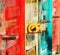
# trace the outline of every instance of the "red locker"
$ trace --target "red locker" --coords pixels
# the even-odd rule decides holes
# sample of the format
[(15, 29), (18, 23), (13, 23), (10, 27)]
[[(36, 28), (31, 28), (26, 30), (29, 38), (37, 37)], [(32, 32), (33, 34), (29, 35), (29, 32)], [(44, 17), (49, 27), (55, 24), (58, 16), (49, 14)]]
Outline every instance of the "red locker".
[(56, 54), (60, 53), (60, 7), (59, 3), (60, 5), (60, 0), (53, 0), (53, 31), (52, 44), (52, 48), (53, 52), (51, 53)]
[[(1, 28), (0, 33), (0, 37), (1, 41), (0, 42), (0, 54), (3, 55), (24, 55), (25, 53), (24, 43), (25, 39), (24, 41), (25, 37), (24, 38), (25, 34), (25, 30), (24, 32), (25, 28), (25, 24), (24, 26), (25, 22), (25, 1), (23, 0), (5, 0), (3, 1), (4, 0), (0, 1), (0, 9), (1, 7), (0, 12), (0, 30)], [(4, 5), (1, 5), (2, 4)], [(2, 7), (4, 8), (1, 8)], [(2, 21), (2, 22), (1, 23), (1, 21)]]

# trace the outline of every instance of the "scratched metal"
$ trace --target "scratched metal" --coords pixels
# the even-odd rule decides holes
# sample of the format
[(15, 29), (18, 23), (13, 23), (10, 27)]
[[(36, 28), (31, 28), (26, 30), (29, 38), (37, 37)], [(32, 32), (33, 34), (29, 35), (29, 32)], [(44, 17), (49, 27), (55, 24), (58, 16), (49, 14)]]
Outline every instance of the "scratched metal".
[[(40, 34), (40, 51), (39, 49), (40, 52), (39, 53), (40, 55), (44, 55), (45, 52), (45, 55), (52, 54), (51, 51), (52, 53), (52, 22), (49, 23), (46, 23), (46, 31)], [(39, 12), (40, 10), (39, 15), (39, 20), (41, 21), (46, 20), (50, 20), (51, 22), (52, 18), (52, 0), (39, 0)], [(43, 44), (45, 41), (45, 45)], [(44, 41), (43, 42), (43, 40), (44, 40)], [(43, 53), (44, 54), (42, 54), (42, 53)]]
[(59, 50), (60, 46), (60, 11), (59, 7), (60, 9), (59, 3), (60, 5), (60, 0), (53, 0), (53, 17), (54, 15), (53, 20), (53, 31), (52, 44), (52, 54), (54, 54), (55, 55), (60, 53), (60, 48)]

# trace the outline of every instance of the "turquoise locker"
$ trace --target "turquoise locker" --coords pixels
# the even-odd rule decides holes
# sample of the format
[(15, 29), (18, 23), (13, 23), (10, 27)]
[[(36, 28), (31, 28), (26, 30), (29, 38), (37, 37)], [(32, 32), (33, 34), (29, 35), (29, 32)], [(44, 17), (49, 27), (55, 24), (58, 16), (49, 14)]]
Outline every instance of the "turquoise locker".
[[(46, 31), (44, 33), (40, 33), (40, 41), (39, 41), (39, 55), (48, 55), (48, 54), (52, 54), (52, 22), (49, 23), (46, 23)], [(39, 10), (40, 12), (39, 12), (39, 19), (40, 21), (43, 21), (43, 20), (49, 20), (52, 21), (52, 0), (39, 0)], [(44, 52), (44, 50), (45, 50), (45, 54), (42, 54), (42, 51)], [(43, 35), (43, 36), (42, 35)], [(44, 37), (44, 38), (43, 38)], [(41, 49), (42, 49), (42, 50)], [(45, 49), (46, 49), (46, 50)]]

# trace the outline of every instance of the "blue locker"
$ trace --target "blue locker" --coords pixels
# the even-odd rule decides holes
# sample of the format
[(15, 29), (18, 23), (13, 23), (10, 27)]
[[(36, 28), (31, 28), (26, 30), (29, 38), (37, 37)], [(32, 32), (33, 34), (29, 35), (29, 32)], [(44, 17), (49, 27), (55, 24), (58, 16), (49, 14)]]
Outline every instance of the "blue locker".
[[(39, 46), (39, 55), (48, 55), (48, 54), (52, 54), (52, 22), (48, 23), (46, 23), (46, 31), (42, 33), (40, 33), (40, 37)], [(41, 21), (45, 20), (49, 20), (52, 21), (52, 0), (39, 0), (39, 20)], [(45, 51), (45, 54), (43, 53), (43, 54), (41, 53), (44, 52)]]

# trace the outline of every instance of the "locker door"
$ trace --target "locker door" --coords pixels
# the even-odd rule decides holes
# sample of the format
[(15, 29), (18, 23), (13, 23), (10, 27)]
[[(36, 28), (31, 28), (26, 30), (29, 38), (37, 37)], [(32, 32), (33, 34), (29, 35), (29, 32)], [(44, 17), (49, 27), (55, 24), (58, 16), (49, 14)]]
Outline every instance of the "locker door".
[[(47, 20), (51, 22), (48, 23), (48, 22), (41, 24), (45, 27), (46, 27), (46, 30), (41, 33), (40, 32), (40, 37), (39, 46), (40, 44), (39, 49), (40, 53), (38, 54), (42, 55), (46, 54), (44, 55), (53, 54), (51, 53), (52, 51), (52, 21), (51, 23), (52, 17), (52, 0), (39, 0), (39, 20), (40, 22), (45, 20), (46, 22)], [(44, 25), (45, 25), (46, 26), (44, 26)], [(43, 29), (43, 28), (42, 27), (42, 29)], [(49, 44), (49, 42), (50, 42), (50, 43)], [(43, 45), (43, 46), (42, 47), (42, 45)]]
[[(26, 27), (25, 32), (25, 48), (26, 54), (24, 55), (38, 55), (38, 33), (34, 33), (34, 35), (31, 31), (31, 33), (28, 33), (29, 29), (31, 28), (31, 24), (35, 24), (35, 26), (38, 22), (38, 0), (26, 0), (25, 3), (25, 29)], [(28, 26), (29, 26), (29, 27), (28, 28)], [(27, 31), (27, 29), (28, 29), (28, 30)]]
[[(3, 12), (5, 16), (4, 20), (5, 19), (5, 26), (4, 27), (5, 27), (4, 31), (5, 30), (5, 32), (3, 31), (5, 33), (1, 34), (2, 35), (2, 45), (4, 47), (2, 55), (24, 55), (24, 51), (26, 50), (24, 49), (24, 36), (26, 35), (24, 33), (26, 33), (24, 32), (24, 24), (26, 24), (24, 22), (25, 21), (24, 10), (25, 9), (24, 6), (25, 6), (24, 0), (4, 0), (5, 3), (4, 6), (5, 6), (4, 12)], [(5, 26), (6, 26), (6, 27)], [(3, 30), (3, 29), (2, 30)]]
[(52, 54), (57, 55), (55, 54), (60, 54), (60, 11), (59, 7), (60, 9), (59, 3), (60, 5), (60, 0), (53, 0), (53, 31), (52, 44)]

